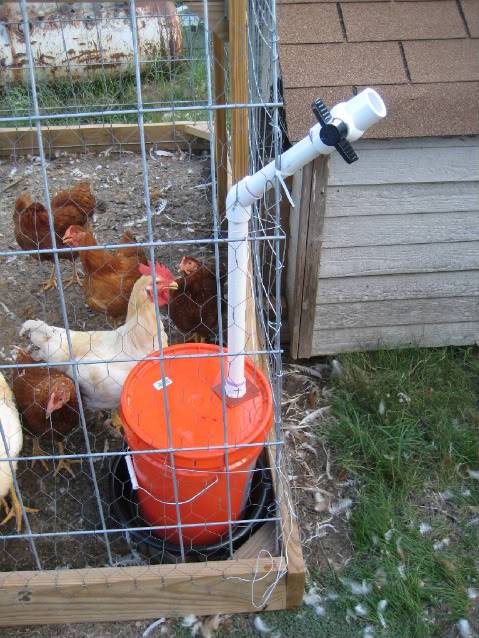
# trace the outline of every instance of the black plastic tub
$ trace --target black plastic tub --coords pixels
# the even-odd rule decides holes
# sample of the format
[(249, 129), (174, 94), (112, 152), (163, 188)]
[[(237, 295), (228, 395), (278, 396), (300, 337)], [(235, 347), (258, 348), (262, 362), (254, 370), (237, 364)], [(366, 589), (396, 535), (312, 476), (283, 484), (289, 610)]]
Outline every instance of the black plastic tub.
[[(124, 530), (124, 535), (129, 545), (156, 562), (176, 562), (181, 557), (180, 546), (164, 540), (149, 531), (130, 531), (131, 528), (150, 526), (141, 517), (136, 499), (136, 492), (132, 489), (125, 456), (113, 457), (110, 470), (110, 494), (111, 498), (110, 513), (113, 525)], [(258, 460), (251, 485), (251, 489), (243, 516), (248, 522), (234, 525), (232, 531), (233, 550), (237, 549), (263, 524), (256, 521), (270, 517), (273, 505), (273, 494), (271, 473), (263, 453)], [(229, 558), (229, 536), (226, 532), (216, 543), (209, 545), (192, 545), (186, 540), (184, 544), (185, 556), (192, 560), (202, 560), (206, 558), (218, 560)]]

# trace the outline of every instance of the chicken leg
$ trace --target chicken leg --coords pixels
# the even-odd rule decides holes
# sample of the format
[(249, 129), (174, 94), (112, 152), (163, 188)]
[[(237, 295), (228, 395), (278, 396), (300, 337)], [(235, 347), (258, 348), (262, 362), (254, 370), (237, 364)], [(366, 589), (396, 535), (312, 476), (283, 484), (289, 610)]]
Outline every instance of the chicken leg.
[[(47, 457), (48, 455), (44, 453), (40, 446), (37, 438), (34, 437), (32, 447), (32, 456), (43, 456)], [(33, 468), (38, 460), (43, 467), (48, 471), (49, 469), (47, 461), (43, 459), (34, 459), (31, 464), (31, 468)]]
[[(55, 475), (59, 473), (63, 469), (67, 471), (74, 479), (76, 475), (71, 467), (71, 464), (75, 463), (79, 463), (82, 461), (79, 459), (70, 460), (64, 459), (60, 459), (55, 469)], [(64, 446), (62, 442), (58, 442), (57, 444), (60, 456), (65, 454)]]
[(118, 413), (115, 409), (111, 415), (111, 425), (114, 427), (118, 434), (121, 434), (123, 425)]
[(65, 280), (64, 287), (67, 288), (76, 283), (80, 286), (83, 286), (83, 281), (77, 269), (76, 261), (73, 261), (73, 272), (72, 276)]
[(53, 288), (57, 288), (56, 274), (55, 271), (55, 264), (53, 263), (52, 265), (50, 277), (43, 284), (43, 291), (47, 291)]
[[(12, 504), (9, 509), (5, 498), (0, 499), (1, 504), (5, 510), (7, 516), (0, 522), (0, 526), (6, 524), (11, 518), (15, 518), (16, 522), (16, 529), (17, 533), (20, 533), (22, 528), (23, 516), (22, 507), (19, 501), (14, 488), (12, 484), (9, 490)], [(35, 513), (39, 511), (38, 509), (28, 507), (24, 505), (23, 508), (26, 513)]]

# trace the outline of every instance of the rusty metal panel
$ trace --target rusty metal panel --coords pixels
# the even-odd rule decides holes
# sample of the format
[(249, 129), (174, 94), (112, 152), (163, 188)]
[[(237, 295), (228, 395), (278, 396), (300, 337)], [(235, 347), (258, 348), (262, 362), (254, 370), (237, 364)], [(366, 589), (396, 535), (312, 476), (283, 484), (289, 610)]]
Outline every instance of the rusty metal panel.
[[(31, 39), (37, 75), (43, 77), (56, 77), (67, 76), (74, 79), (96, 69), (111, 70), (131, 63), (133, 55), (131, 30), (127, 2), (53, 2), (36, 1), (28, 3)], [(160, 58), (171, 59), (180, 56), (182, 45), (182, 33), (180, 19), (176, 12), (175, 3), (170, 0), (137, 0), (137, 19), (140, 54), (142, 63)], [(0, 84), (6, 81), (23, 81), (26, 77), (27, 58), (19, 2), (4, 2), (0, 7)]]

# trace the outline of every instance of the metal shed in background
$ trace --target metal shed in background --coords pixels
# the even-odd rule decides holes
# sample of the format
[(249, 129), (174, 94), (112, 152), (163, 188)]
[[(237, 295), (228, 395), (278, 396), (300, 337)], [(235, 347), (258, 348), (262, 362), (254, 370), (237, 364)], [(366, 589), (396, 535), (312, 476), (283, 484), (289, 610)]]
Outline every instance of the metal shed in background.
[[(119, 70), (122, 64), (133, 64), (133, 55), (128, 10), (124, 3), (72, 2), (56, 2), (48, 1), (31, 1), (29, 9), (32, 51), (38, 77), (43, 74), (46, 78), (67, 77), (74, 80), (91, 71)], [(138, 32), (141, 57), (144, 63), (156, 57), (163, 59), (180, 55), (182, 47), (182, 34), (180, 18), (176, 13), (175, 3), (170, 0), (141, 0), (137, 3), (138, 11)], [(28, 65), (21, 13), (17, 2), (5, 2), (0, 8), (0, 67), (3, 71), (0, 77), (0, 83), (15, 80), (26, 81)]]

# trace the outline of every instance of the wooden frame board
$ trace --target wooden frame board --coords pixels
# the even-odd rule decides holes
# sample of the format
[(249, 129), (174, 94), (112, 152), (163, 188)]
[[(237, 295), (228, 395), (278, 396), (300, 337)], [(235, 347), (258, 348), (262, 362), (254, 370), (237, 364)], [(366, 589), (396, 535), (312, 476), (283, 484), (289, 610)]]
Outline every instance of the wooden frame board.
[[(83, 152), (97, 152), (112, 148), (119, 150), (138, 152), (140, 149), (139, 128), (137, 124), (113, 124), (89, 124), (62, 126), (44, 126), (42, 132), (45, 151), (50, 154), (65, 151), (74, 153)], [(146, 123), (144, 127), (147, 149), (154, 146), (168, 150), (204, 150), (209, 149), (209, 134), (206, 122), (177, 121), (164, 123)], [(39, 153), (35, 127), (19, 127), (17, 128), (0, 128), (0, 157), (18, 156)]]
[[(0, 574), (0, 626), (58, 623), (113, 621), (183, 616), (193, 613), (201, 615), (260, 611), (255, 605), (261, 605), (262, 598), (277, 576), (286, 566), (281, 558), (238, 559), (238, 560), (141, 567), (121, 567), (35, 572), (12, 572)], [(286, 580), (283, 576), (273, 590), (266, 606), (260, 609), (276, 610), (283, 609), (287, 606)]]

